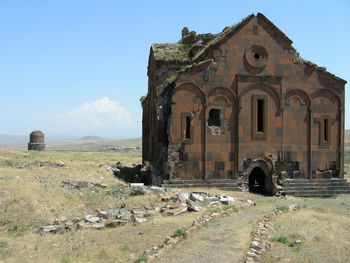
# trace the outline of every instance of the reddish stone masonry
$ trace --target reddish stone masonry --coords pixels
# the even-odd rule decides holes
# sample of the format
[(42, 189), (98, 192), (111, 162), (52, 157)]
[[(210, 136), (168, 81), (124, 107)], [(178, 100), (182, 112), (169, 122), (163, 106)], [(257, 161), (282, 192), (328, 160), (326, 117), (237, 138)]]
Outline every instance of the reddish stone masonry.
[(148, 95), (142, 99), (143, 111), (143, 163), (152, 165), (157, 172), (152, 178), (152, 183), (160, 183), (164, 180), (187, 182), (198, 180), (206, 181), (215, 180), (236, 180), (240, 178), (248, 182), (249, 189), (273, 194), (276, 190), (275, 184), (283, 170), (287, 178), (300, 179), (311, 179), (320, 174), (333, 178), (343, 178), (344, 156), (344, 89), (346, 81), (330, 73), (325, 69), (301, 58), (293, 47), (290, 39), (262, 14), (250, 15), (234, 26), (226, 28), (218, 34), (199, 34), (184, 27), (180, 42), (169, 44), (153, 44), (150, 50), (148, 69)]

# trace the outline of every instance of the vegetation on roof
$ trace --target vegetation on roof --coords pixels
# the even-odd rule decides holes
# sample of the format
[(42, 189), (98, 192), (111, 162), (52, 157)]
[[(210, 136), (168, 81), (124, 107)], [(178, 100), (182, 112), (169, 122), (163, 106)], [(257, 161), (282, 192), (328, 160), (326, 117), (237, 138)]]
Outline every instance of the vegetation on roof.
[(312, 62), (307, 60), (303, 58), (298, 54), (297, 55), (294, 59), (293, 62), (296, 64), (307, 64), (313, 67), (314, 69), (322, 71), (327, 71), (326, 67), (321, 67)]
[[(246, 21), (252, 17), (251, 15), (244, 19), (240, 22), (230, 27), (225, 27), (220, 33), (216, 34), (204, 34), (198, 35), (192, 43), (185, 43), (181, 40), (177, 43), (153, 44), (152, 48), (154, 52), (154, 56), (155, 60), (160, 61), (171, 62), (190, 63), (198, 58), (205, 53), (205, 52), (213, 47), (227, 36), (237, 29), (242, 23)], [(205, 37), (210, 39), (206, 44), (205, 42), (203, 46), (195, 55), (191, 60), (190, 54), (191, 48), (197, 44), (197, 41), (202, 41)]]
[[(254, 16), (252, 13), (241, 21), (229, 27), (225, 27), (219, 34), (204, 34), (198, 35), (193, 31), (188, 33), (194, 33), (193, 41), (189, 43), (182, 39), (177, 43), (153, 44), (152, 47), (154, 54), (154, 59), (157, 61), (180, 64), (180, 71), (184, 71), (193, 65), (194, 62), (198, 62), (206, 58), (207, 52), (215, 47), (224, 41), (238, 30)], [(294, 51), (296, 55), (293, 62), (296, 64), (306, 64), (312, 67), (316, 70), (331, 74), (335, 79), (341, 79), (327, 71), (326, 67), (320, 67), (310, 61), (306, 60), (299, 56), (295, 49), (290, 44), (289, 49)], [(278, 30), (280, 35), (281, 35), (288, 39), (292, 44), (292, 41), (281, 31), (275, 26), (272, 24), (274, 30)], [(266, 17), (259, 13), (257, 14), (270, 23)]]
[(143, 107), (148, 98), (147, 96), (141, 96), (139, 100), (140, 100), (141, 106)]
[(170, 44), (153, 44), (152, 47), (154, 52), (154, 56), (155, 60), (159, 61), (176, 62), (189, 62), (190, 60), (189, 56), (189, 52), (191, 48), (191, 45), (187, 44), (179, 43), (172, 44), (168, 43)]

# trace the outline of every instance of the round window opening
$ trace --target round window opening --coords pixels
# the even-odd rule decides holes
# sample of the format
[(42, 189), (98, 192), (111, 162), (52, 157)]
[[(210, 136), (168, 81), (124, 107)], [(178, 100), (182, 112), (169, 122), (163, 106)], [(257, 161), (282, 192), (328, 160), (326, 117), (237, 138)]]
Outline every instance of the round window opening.
[(246, 63), (249, 68), (253, 68), (255, 70), (262, 71), (265, 66), (266, 66), (268, 58), (268, 55), (266, 50), (263, 46), (257, 45), (253, 45), (246, 50), (244, 55), (244, 59), (245, 65)]

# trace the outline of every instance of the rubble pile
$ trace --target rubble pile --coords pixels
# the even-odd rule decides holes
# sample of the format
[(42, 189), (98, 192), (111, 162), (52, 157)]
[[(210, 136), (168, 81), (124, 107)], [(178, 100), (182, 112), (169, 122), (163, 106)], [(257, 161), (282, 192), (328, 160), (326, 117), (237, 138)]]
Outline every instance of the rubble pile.
[[(53, 225), (41, 226), (37, 229), (40, 234), (49, 233), (63, 233), (71, 231), (74, 227), (77, 229), (92, 229), (99, 230), (108, 227), (116, 227), (124, 225), (128, 223), (144, 223), (150, 220), (152, 217), (161, 215), (166, 216), (176, 216), (188, 212), (199, 212), (205, 207), (210, 207), (222, 205), (230, 205), (236, 202), (236, 198), (224, 194), (218, 195), (212, 195), (208, 193), (200, 192), (169, 192), (164, 188), (153, 186), (145, 186), (141, 183), (133, 183), (127, 188), (131, 191), (131, 195), (140, 195), (157, 194), (163, 203), (164, 201), (166, 204), (160, 207), (144, 206), (143, 208), (135, 207), (129, 209), (124, 203), (118, 208), (111, 208), (104, 210), (98, 210), (97, 214), (92, 214), (86, 215), (82, 218), (76, 217), (69, 219), (62, 217), (54, 221)], [(108, 187), (102, 184), (82, 181), (67, 180), (62, 182), (62, 186), (67, 188), (78, 189), (85, 187)], [(240, 207), (253, 205), (253, 201), (240, 199)]]

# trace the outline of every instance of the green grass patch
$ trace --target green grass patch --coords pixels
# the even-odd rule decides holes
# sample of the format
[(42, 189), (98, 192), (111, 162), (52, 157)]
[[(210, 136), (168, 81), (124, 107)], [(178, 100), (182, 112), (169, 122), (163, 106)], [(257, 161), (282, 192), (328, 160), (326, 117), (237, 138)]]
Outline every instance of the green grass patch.
[(124, 251), (128, 251), (129, 249), (128, 245), (124, 245), (126, 244), (122, 245), (121, 246), (121, 250)]
[(180, 237), (187, 238), (188, 235), (185, 229), (183, 228), (179, 229), (177, 229), (172, 236), (175, 237)]
[(139, 263), (144, 261), (147, 262), (148, 261), (148, 257), (145, 255), (141, 255), (143, 256), (140, 256), (136, 259), (135, 259), (134, 263)]
[(0, 243), (0, 247), (4, 248), (7, 247), (7, 242), (6, 241), (2, 241), (1, 239)]
[(231, 215), (226, 211), (225, 210), (222, 214), (222, 217), (228, 217)]
[[(270, 238), (270, 241), (274, 242), (278, 242), (289, 246), (290, 247), (299, 247), (297, 243), (294, 241), (289, 241), (287, 237), (283, 236), (279, 236), (278, 238), (274, 237)], [(300, 250), (296, 249), (298, 250), (297, 252)]]
[(290, 210), (289, 209), (287, 206), (277, 206), (276, 209), (282, 211), (282, 212), (286, 212)]
[(16, 225), (14, 226), (9, 228), (9, 232), (12, 233), (25, 232), (29, 230), (29, 227), (28, 226), (24, 226)]
[(70, 259), (66, 256), (65, 256), (59, 261), (62, 263), (69, 263), (70, 261)]
[(223, 210), (226, 210), (224, 211), (228, 210), (232, 210), (234, 212), (238, 212), (238, 208), (234, 205), (224, 205), (223, 208)]
[(0, 160), (0, 166), (3, 167), (15, 167), (16, 165), (16, 163), (12, 160)]
[(220, 213), (221, 211), (221, 209), (219, 208), (207, 208), (206, 212), (211, 214), (212, 213)]

